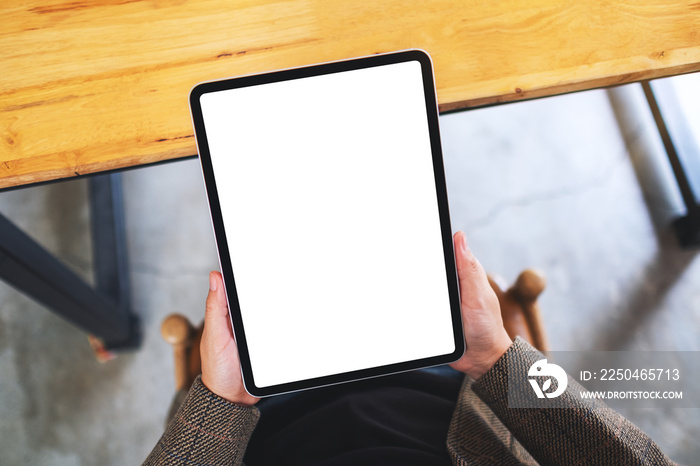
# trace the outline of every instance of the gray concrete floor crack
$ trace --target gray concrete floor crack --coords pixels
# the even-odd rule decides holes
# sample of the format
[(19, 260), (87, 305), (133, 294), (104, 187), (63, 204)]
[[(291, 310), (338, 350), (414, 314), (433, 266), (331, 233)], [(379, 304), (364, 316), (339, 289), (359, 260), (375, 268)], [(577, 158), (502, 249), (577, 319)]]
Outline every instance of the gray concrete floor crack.
[(625, 162), (629, 162), (629, 158), (626, 150), (624, 156), (618, 157), (607, 169), (601, 170), (602, 174), (595, 177), (593, 180), (574, 186), (556, 189), (548, 192), (536, 193), (517, 199), (510, 199), (498, 202), (484, 215), (471, 222), (469, 226), (469, 232), (473, 232), (486, 227), (492, 223), (502, 214), (511, 208), (528, 206), (543, 202), (549, 202), (559, 200), (584, 194), (594, 189), (602, 187), (609, 183), (616, 173)]

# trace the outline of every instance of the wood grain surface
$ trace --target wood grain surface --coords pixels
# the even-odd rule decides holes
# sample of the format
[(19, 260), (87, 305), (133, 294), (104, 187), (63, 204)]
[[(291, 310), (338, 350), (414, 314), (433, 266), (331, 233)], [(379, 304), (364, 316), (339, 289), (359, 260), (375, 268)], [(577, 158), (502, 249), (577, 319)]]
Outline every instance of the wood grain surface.
[(441, 111), (554, 94), (700, 70), (700, 2), (667, 0), (606, 1), (602, 0), (381, 0), (198, 0), (3, 0), (0, 7), (0, 188), (134, 166), (196, 154), (187, 100), (189, 91), (197, 82), (408, 48), (424, 48), (433, 58)]

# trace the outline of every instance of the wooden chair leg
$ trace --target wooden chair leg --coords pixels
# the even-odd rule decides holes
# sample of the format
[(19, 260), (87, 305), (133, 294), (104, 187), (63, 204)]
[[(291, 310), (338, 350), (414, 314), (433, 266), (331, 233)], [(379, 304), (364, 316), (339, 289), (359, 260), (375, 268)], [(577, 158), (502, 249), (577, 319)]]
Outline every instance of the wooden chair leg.
[(161, 326), (161, 334), (164, 339), (173, 346), (176, 390), (188, 390), (193, 380), (190, 373), (189, 368), (190, 351), (192, 346), (195, 333), (193, 327), (187, 318), (178, 314), (170, 314), (163, 322)]
[(521, 337), (532, 344), (533, 340), (524, 313), (520, 304), (502, 283), (502, 281), (489, 275), (489, 281), (498, 298), (501, 310), (503, 324), (510, 338), (514, 340), (517, 335)]
[(508, 334), (512, 338), (520, 336), (542, 352), (549, 349), (546, 337), (537, 299), (544, 289), (546, 282), (544, 276), (538, 271), (528, 269), (521, 273), (512, 287), (505, 289), (496, 278), (489, 276), (489, 281), (499, 300), (504, 326)]
[(532, 344), (541, 351), (549, 351), (549, 346), (544, 329), (544, 325), (537, 299), (544, 289), (546, 285), (546, 279), (542, 273), (533, 269), (527, 269), (520, 274), (515, 283), (508, 291), (521, 305), (532, 339)]

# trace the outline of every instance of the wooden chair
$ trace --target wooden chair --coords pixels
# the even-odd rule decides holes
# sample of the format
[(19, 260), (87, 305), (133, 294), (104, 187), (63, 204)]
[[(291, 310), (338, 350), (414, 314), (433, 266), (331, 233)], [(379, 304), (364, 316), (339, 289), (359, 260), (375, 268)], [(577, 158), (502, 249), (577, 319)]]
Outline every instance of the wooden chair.
[[(545, 277), (539, 272), (529, 269), (519, 275), (514, 285), (507, 289), (499, 283), (497, 278), (489, 276), (489, 281), (499, 300), (505, 328), (511, 338), (519, 335), (541, 351), (548, 351), (548, 347), (537, 299), (545, 288)], [(162, 322), (161, 333), (164, 339), (173, 346), (175, 362), (175, 377), (177, 393), (168, 420), (172, 417), (186, 395), (195, 378), (201, 371), (201, 362), (199, 348), (203, 328), (203, 324), (196, 328), (183, 315), (171, 314)]]
[(520, 274), (513, 285), (507, 289), (501, 285), (499, 278), (489, 276), (489, 281), (499, 300), (504, 326), (509, 336), (513, 339), (517, 336), (520, 336), (542, 352), (550, 351), (537, 299), (547, 285), (543, 273), (533, 269), (527, 269)]
[(165, 423), (166, 427), (174, 416), (182, 403), (195, 379), (201, 372), (201, 359), (199, 347), (203, 330), (203, 322), (196, 329), (185, 316), (178, 314), (171, 314), (164, 319), (161, 328), (161, 335), (173, 348), (176, 393), (168, 412)]

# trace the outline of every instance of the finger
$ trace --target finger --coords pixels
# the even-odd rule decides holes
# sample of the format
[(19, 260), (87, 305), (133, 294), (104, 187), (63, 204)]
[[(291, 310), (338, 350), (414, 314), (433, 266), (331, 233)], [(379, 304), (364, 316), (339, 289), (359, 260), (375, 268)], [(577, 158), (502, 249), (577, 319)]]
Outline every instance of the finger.
[(485, 271), (479, 262), (468, 247), (465, 233), (459, 230), (454, 237), (457, 269), (460, 287), (462, 305), (472, 307), (482, 307), (482, 303), (479, 302), (482, 297), (486, 296), (491, 290)]
[(230, 325), (229, 316), (222, 278), (220, 272), (211, 272), (209, 276), (210, 285), (205, 306), (205, 328), (216, 329), (216, 330), (223, 329), (230, 329)]
[(485, 273), (481, 265), (472, 253), (467, 244), (466, 236), (464, 232), (460, 231), (454, 235), (456, 258), (456, 262), (458, 274), (460, 282), (465, 282), (465, 284), (469, 284), (471, 282), (481, 281)]

